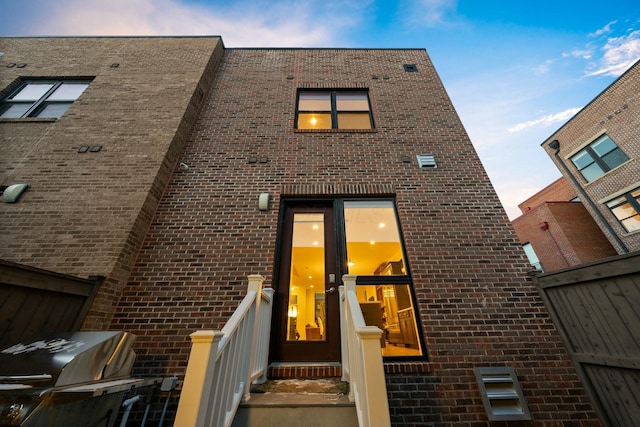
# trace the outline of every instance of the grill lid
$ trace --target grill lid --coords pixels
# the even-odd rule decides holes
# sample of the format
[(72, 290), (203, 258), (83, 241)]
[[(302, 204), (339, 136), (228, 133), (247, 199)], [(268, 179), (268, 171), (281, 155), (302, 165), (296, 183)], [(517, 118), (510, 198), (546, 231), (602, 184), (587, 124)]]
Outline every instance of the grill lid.
[(30, 384), (40, 387), (55, 387), (129, 376), (135, 357), (132, 346), (136, 338), (129, 333), (119, 331), (115, 332), (75, 332), (50, 334), (29, 340), (27, 344), (19, 343), (0, 349), (0, 384)]

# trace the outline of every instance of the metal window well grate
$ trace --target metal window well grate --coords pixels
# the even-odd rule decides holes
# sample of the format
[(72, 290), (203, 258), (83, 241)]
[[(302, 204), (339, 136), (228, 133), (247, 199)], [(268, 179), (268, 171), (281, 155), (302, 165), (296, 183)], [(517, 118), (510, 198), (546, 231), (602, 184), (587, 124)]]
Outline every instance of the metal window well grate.
[(514, 370), (508, 367), (481, 367), (475, 369), (476, 378), (487, 414), (490, 421), (531, 420), (531, 416), (527, 406), (520, 386)]
[(436, 168), (437, 166), (434, 155), (417, 155), (417, 159), (419, 167), (422, 168)]

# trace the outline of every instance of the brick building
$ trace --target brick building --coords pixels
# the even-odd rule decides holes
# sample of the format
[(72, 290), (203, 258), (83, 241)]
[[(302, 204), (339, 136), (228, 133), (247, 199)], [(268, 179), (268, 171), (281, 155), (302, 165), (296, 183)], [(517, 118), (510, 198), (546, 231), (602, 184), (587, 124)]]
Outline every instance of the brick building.
[(563, 175), (572, 185), (585, 207), (619, 254), (640, 250), (640, 108), (640, 61), (636, 63), (544, 142), (542, 146), (549, 155)]
[(473, 369), (481, 367), (513, 367), (532, 418), (521, 425), (600, 425), (548, 314), (528, 276), (526, 259), (495, 193), (426, 52), (422, 49), (225, 49), (219, 37), (136, 38), (0, 38), (0, 94), (4, 100), (0, 112), (0, 179), (6, 203), (0, 203), (0, 258), (13, 264), (76, 277), (104, 276), (83, 325), (84, 329), (121, 329), (137, 334), (135, 375), (183, 375), (189, 352), (189, 334), (198, 329), (221, 329), (244, 295), (247, 274), (261, 274), (275, 290), (270, 362), (340, 366), (336, 295), (330, 291), (345, 273), (358, 274), (358, 294), (365, 318), (386, 330), (382, 347), (392, 425), (490, 425)]
[(537, 269), (547, 272), (585, 263), (616, 255), (617, 253), (578, 198), (574, 189), (564, 178), (560, 178), (519, 205), (523, 214), (511, 222), (529, 258), (530, 263)]

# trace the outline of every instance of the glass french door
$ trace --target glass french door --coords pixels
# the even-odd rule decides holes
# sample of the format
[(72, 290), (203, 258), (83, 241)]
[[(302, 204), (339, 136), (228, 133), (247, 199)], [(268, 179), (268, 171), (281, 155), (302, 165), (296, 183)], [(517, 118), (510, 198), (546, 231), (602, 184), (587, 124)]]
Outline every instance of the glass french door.
[(276, 292), (276, 304), (274, 328), (275, 336), (272, 342), (271, 356), (272, 362), (332, 362), (340, 360), (339, 304), (336, 279), (336, 246), (333, 203), (308, 203), (285, 206), (282, 227), (281, 255)]

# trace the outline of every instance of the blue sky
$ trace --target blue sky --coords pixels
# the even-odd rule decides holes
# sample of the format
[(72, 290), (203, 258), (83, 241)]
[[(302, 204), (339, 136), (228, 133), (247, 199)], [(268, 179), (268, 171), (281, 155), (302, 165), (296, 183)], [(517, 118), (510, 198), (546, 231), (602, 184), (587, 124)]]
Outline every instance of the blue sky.
[(240, 0), (0, 0), (0, 36), (59, 35), (221, 35), (227, 47), (307, 47), (426, 48), (511, 219), (519, 215), (518, 204), (558, 178), (560, 174), (540, 146), (544, 140), (603, 90), (640, 57), (640, 0), (597, 1), (555, 0), (401, 0), (397, 1), (351, 0), (297, 1), (289, 0), (258, 1)]

